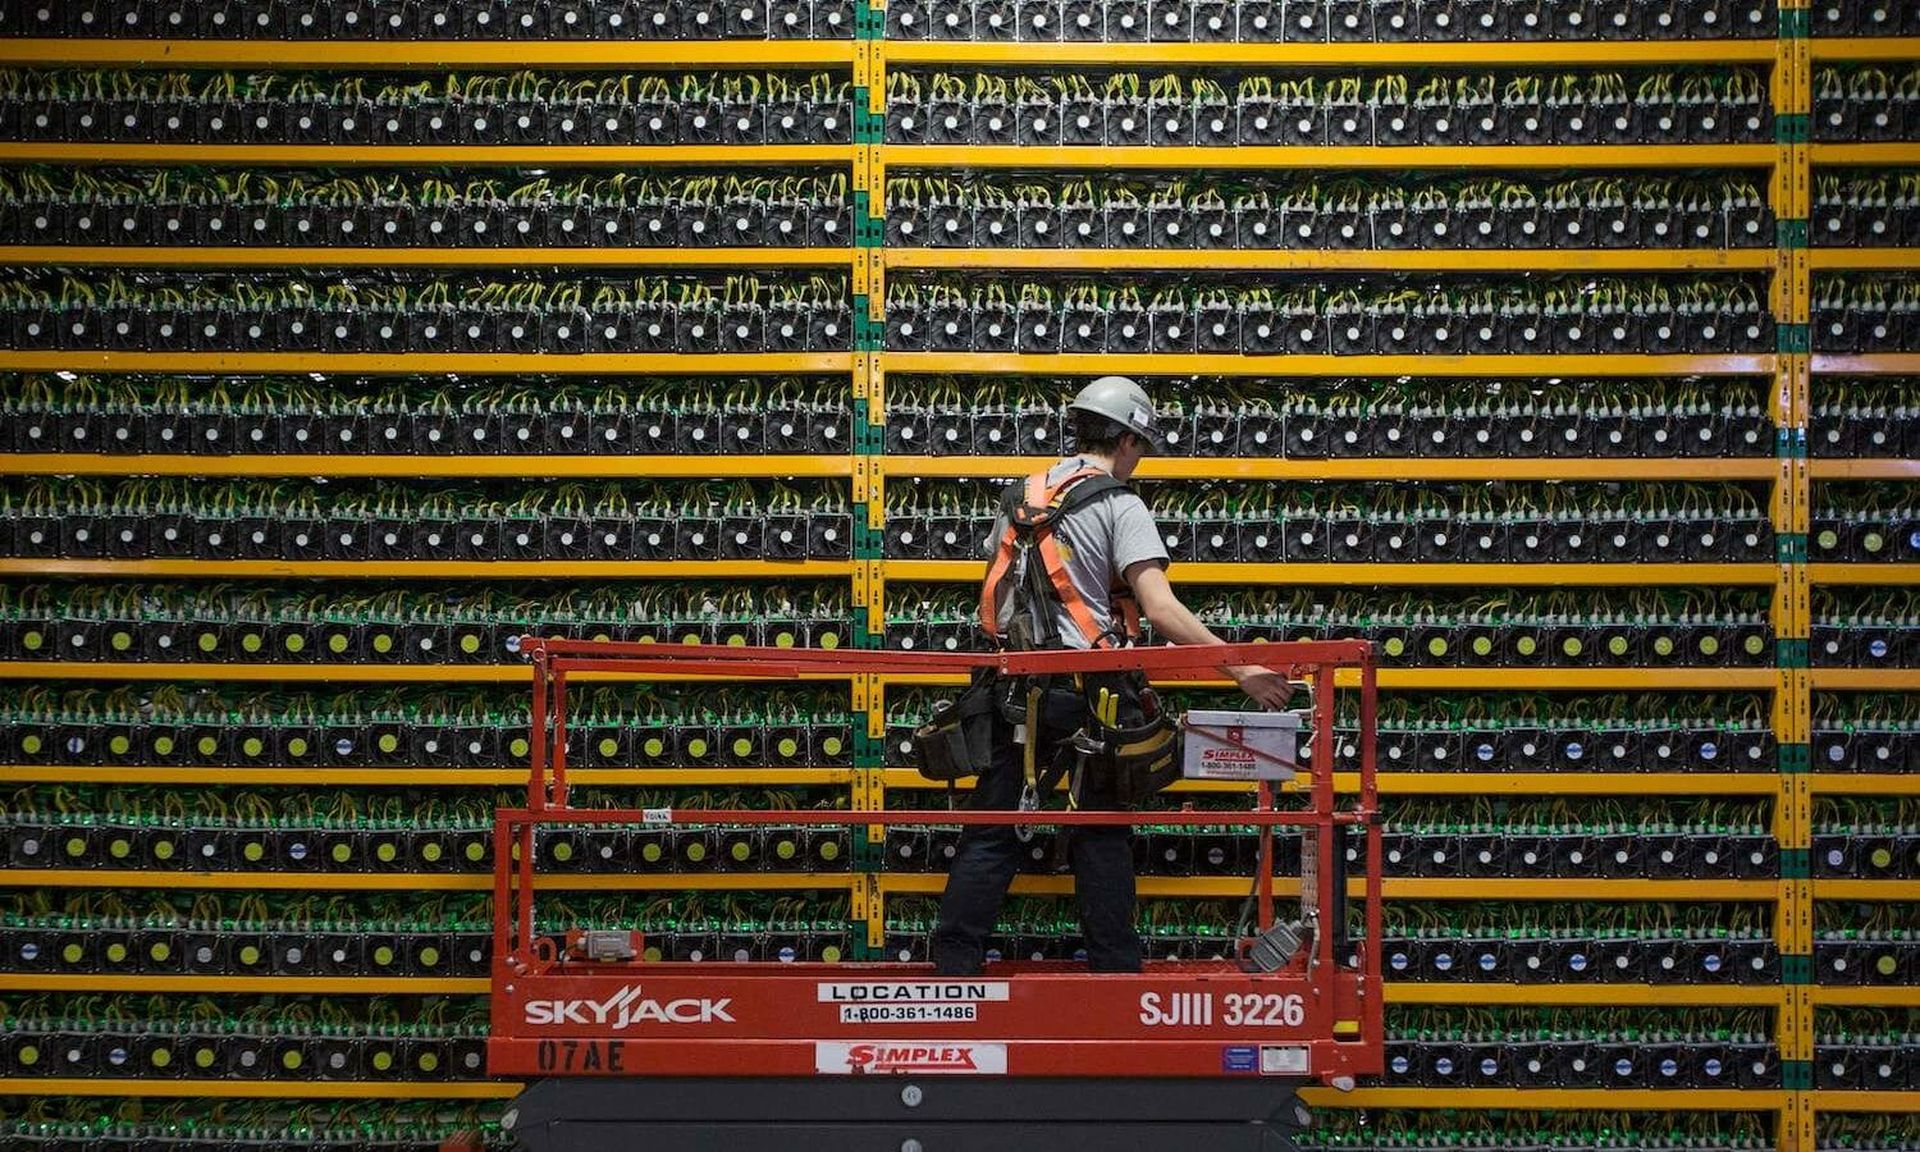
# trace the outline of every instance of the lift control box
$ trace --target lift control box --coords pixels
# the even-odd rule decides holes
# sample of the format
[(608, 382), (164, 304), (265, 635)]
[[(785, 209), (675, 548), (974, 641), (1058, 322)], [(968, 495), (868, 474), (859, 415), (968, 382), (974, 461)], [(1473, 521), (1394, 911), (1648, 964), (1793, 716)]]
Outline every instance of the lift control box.
[(1187, 779), (1285, 781), (1295, 778), (1302, 716), (1294, 712), (1192, 710), (1185, 717), (1183, 774)]

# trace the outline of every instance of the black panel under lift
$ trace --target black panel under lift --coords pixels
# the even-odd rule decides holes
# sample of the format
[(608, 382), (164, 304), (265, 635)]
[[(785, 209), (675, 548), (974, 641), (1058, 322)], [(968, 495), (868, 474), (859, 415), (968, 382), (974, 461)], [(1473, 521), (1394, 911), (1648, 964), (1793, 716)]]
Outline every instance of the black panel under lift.
[(914, 1076), (770, 1078), (588, 1078), (543, 1080), (528, 1086), (502, 1118), (524, 1152), (709, 1152), (1047, 1152), (1096, 1148), (1104, 1152), (1161, 1152), (1199, 1148), (1211, 1152), (1294, 1152), (1294, 1138), (1310, 1121), (1296, 1095), (1297, 1079), (1262, 1077), (1239, 1079), (1131, 1079)]

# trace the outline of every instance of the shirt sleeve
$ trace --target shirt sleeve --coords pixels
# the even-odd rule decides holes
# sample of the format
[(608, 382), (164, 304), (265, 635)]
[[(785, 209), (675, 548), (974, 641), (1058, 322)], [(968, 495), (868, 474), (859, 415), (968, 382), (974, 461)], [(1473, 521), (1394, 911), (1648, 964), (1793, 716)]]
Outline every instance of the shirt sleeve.
[(1006, 514), (999, 514), (994, 520), (990, 535), (980, 542), (980, 554), (989, 560), (994, 559), (997, 554), (1000, 542), (1005, 533), (1008, 526)]
[(1118, 581), (1129, 567), (1140, 562), (1153, 562), (1164, 568), (1171, 561), (1154, 518), (1143, 500), (1137, 495), (1129, 493), (1113, 498), (1114, 527), (1112, 551), (1113, 577)]

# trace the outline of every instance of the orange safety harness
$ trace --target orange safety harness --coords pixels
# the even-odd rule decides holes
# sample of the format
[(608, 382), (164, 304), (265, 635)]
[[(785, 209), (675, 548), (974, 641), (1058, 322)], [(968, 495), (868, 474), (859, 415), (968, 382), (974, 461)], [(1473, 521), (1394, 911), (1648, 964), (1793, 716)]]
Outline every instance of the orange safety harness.
[[(1090, 648), (1111, 648), (1140, 639), (1140, 617), (1137, 603), (1125, 583), (1110, 589), (1110, 598), (1121, 630), (1103, 629), (1072, 580), (1053, 530), (1062, 516), (1095, 500), (1129, 491), (1126, 485), (1098, 467), (1078, 468), (1049, 486), (1047, 468), (1028, 476), (1023, 487), (1009, 487), (1001, 502), (1006, 525), (983, 585), (980, 600), (980, 625), (999, 647), (1061, 648), (1051, 612), (1045, 610), (1044, 600), (1060, 603)], [(1013, 602), (1016, 617), (1023, 608), (1034, 614), (1039, 629), (1030, 636), (1012, 635), (999, 619), (999, 594), (1024, 540), (1030, 545), (1026, 574), (1033, 602), (1023, 605), (1018, 587)]]

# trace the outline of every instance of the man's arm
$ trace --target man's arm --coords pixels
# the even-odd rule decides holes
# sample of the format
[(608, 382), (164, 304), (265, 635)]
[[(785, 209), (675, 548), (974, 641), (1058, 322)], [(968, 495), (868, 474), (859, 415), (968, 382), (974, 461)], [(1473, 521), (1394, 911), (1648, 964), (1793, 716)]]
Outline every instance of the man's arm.
[[(1152, 623), (1156, 631), (1178, 644), (1197, 645), (1217, 645), (1226, 643), (1208, 629), (1179, 599), (1172, 589), (1163, 567), (1157, 562), (1143, 561), (1129, 565), (1123, 573), (1143, 613)], [(1221, 670), (1235, 680), (1246, 694), (1263, 708), (1278, 710), (1287, 706), (1293, 688), (1282, 675), (1260, 665), (1222, 665)]]

